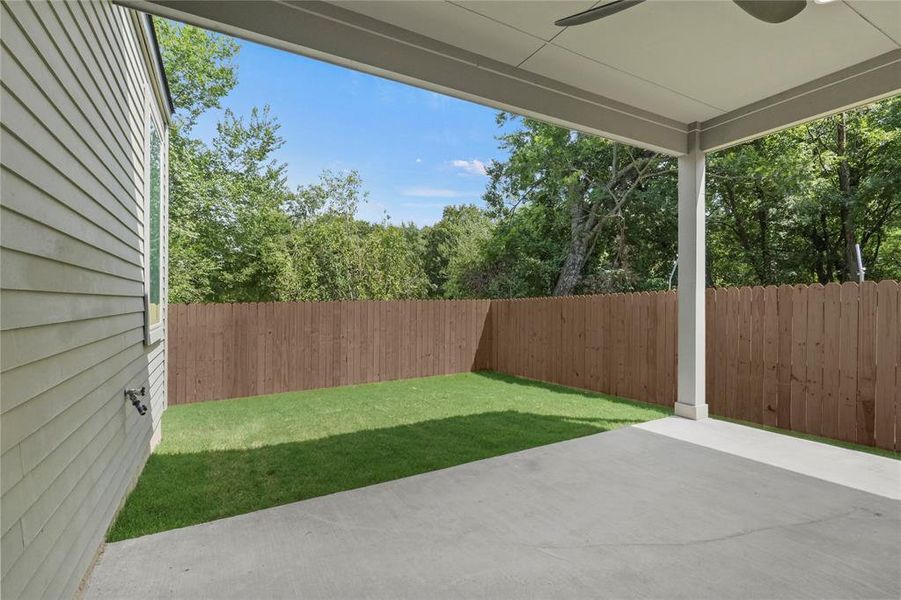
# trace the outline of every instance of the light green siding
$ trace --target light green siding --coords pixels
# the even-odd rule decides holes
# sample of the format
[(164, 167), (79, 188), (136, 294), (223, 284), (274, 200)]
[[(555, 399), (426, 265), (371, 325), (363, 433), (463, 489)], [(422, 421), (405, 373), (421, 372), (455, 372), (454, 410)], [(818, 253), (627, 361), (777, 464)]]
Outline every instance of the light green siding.
[[(75, 3), (11, 2), (0, 1), (2, 52), (0, 99), (0, 436), (0, 594), (4, 599), (72, 597), (89, 567), (116, 512), (159, 436), (159, 420), (166, 403), (165, 340), (145, 346), (143, 304), (147, 242), (145, 234), (146, 137), (151, 116), (165, 129), (164, 106), (153, 66), (154, 57), (141, 15), (105, 1)], [(149, 413), (142, 418), (123, 397), (124, 388), (147, 386)], [(162, 305), (166, 297), (166, 223), (163, 219), (162, 270)]]

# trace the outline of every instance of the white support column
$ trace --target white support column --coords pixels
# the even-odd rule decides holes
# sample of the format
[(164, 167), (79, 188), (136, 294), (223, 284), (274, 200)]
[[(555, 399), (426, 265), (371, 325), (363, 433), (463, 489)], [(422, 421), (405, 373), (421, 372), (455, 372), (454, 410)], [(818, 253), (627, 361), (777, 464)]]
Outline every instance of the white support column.
[(708, 410), (705, 394), (705, 155), (700, 149), (699, 124), (690, 125), (688, 153), (678, 158), (678, 375), (676, 415), (696, 420), (708, 417)]

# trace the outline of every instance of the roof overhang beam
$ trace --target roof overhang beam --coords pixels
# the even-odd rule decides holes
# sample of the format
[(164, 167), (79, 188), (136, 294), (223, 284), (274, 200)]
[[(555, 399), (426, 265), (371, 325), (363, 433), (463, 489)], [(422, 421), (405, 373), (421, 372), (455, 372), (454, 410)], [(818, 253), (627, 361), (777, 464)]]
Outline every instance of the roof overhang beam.
[(604, 97), (494, 60), (326, 2), (287, 0), (116, 0), (119, 4), (386, 78), (614, 140), (671, 155), (686, 154), (690, 132), (700, 131), (700, 149), (707, 153), (734, 145), (798, 124), (901, 93), (901, 48), (698, 124), (687, 124)]
[(701, 148), (705, 153), (745, 142), (773, 132), (901, 93), (901, 50), (895, 50), (874, 58), (709, 120), (700, 124)]

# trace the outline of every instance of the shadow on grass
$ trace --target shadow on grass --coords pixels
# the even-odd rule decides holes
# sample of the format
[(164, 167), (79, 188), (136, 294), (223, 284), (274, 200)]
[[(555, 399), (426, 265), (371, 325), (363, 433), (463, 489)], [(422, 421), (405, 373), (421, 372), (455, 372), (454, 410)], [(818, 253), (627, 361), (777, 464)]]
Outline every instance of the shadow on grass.
[(314, 497), (382, 482), (600, 432), (644, 420), (562, 417), (510, 411), (500, 411), (428, 421), (386, 428), (361, 431), (318, 439), (252, 448), (181, 454), (153, 454), (108, 536), (109, 542), (200, 523)]

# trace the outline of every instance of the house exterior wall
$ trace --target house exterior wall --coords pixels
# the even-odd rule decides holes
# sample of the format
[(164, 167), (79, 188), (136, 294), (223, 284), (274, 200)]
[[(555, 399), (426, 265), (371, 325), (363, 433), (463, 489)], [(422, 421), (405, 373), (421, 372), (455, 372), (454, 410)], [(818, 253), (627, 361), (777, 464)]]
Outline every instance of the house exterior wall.
[[(167, 109), (151, 37), (142, 14), (105, 2), (4, 2), (0, 2), (2, 53), (0, 97), (0, 373), (0, 524), (2, 531), (0, 595), (5, 599), (73, 596), (94, 559), (108, 527), (160, 435), (160, 416), (166, 405), (166, 339), (145, 345), (144, 300), (148, 242), (146, 200), (149, 119), (155, 119), (162, 138), (162, 215), (167, 215)], [(147, 386), (148, 413), (142, 417), (124, 398), (124, 388)], [(161, 247), (161, 305), (166, 307), (167, 226), (163, 216)]]

